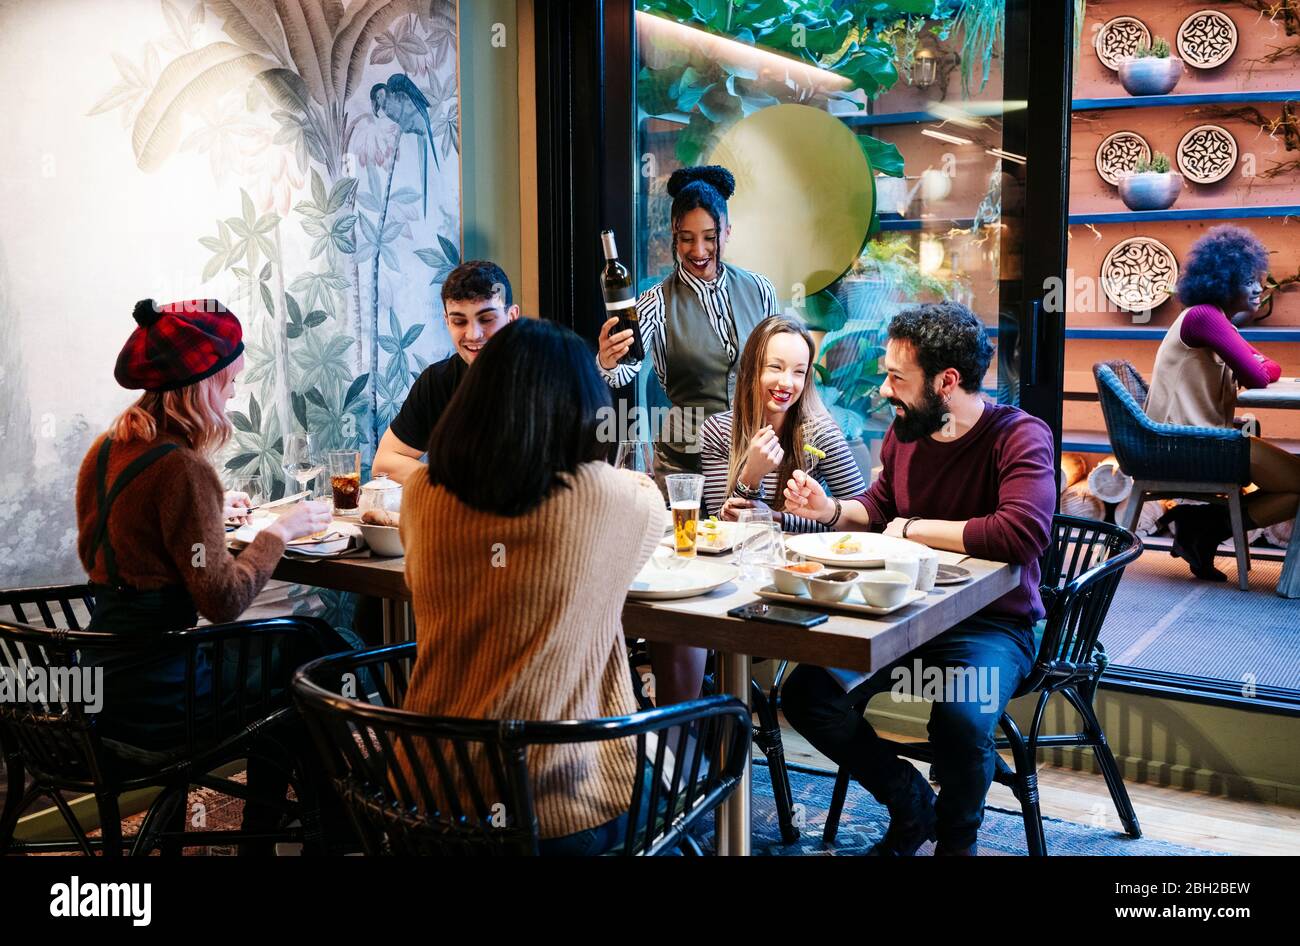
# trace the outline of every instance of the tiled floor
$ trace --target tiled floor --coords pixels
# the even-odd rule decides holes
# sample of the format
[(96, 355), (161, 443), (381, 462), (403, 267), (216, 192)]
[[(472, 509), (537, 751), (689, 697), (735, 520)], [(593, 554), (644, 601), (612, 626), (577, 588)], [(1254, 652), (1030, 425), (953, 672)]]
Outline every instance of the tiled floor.
[(1275, 593), (1281, 562), (1253, 560), (1247, 592), (1237, 588), (1235, 560), (1219, 557), (1217, 564), (1230, 580), (1220, 584), (1193, 579), (1185, 563), (1164, 552), (1148, 551), (1127, 569), (1117, 590), (1100, 637), (1113, 664), (1153, 669), (1238, 681), (1250, 675), (1256, 685), (1300, 689), (1300, 599), (1283, 599)]

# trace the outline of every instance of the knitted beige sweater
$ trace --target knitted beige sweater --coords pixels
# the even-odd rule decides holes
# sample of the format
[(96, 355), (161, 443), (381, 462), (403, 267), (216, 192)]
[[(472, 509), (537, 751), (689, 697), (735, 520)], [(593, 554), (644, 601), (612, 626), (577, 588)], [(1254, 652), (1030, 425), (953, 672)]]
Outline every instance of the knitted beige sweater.
[[(648, 478), (601, 463), (587, 463), (574, 474), (571, 487), (558, 490), (525, 516), (505, 517), (473, 510), (420, 475), (405, 484), (400, 528), (406, 553), (405, 574), (415, 602), (417, 656), (405, 708), (426, 714), (473, 718), (541, 720), (589, 719), (627, 714), (636, 711), (620, 617), (628, 587), (659, 541), (669, 521), (661, 494)], [(610, 821), (628, 809), (635, 760), (631, 740), (572, 746), (535, 747), (528, 752), (532, 789), (543, 839), (566, 835)]]

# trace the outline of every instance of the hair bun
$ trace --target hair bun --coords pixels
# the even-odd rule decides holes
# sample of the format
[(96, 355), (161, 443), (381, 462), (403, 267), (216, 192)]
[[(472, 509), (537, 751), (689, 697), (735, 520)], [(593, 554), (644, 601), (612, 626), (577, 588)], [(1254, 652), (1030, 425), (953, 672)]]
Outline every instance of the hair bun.
[(161, 318), (161, 312), (155, 301), (151, 298), (138, 301), (135, 305), (133, 311), (133, 317), (137, 324), (143, 328), (148, 329)]
[(678, 169), (671, 174), (667, 186), (667, 191), (670, 197), (676, 197), (688, 184), (698, 181), (708, 184), (725, 200), (729, 199), (735, 191), (735, 179), (731, 172), (723, 166), (715, 165), (686, 167)]

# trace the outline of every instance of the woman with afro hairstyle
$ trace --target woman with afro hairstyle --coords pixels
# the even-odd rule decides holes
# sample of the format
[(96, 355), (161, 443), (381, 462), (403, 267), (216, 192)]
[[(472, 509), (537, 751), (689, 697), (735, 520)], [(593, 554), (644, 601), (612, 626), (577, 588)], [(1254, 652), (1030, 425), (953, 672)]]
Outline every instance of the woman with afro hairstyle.
[[(642, 343), (672, 409), (673, 421), (655, 435), (656, 480), (669, 473), (701, 473), (699, 427), (710, 417), (732, 408), (740, 357), (750, 334), (762, 320), (779, 312), (776, 291), (768, 279), (723, 260), (731, 230), (726, 203), (736, 189), (733, 174), (721, 165), (683, 167), (673, 172), (666, 187), (672, 201), (670, 217), (675, 268), (666, 278), (640, 295), (635, 304)], [(703, 669), (703, 651), (656, 644), (651, 648), (659, 706), (696, 698)], [(632, 346), (632, 331), (614, 332), (616, 312), (602, 325), (597, 360), (603, 378), (613, 388), (630, 383), (641, 369), (641, 361), (619, 362)]]
[[(1261, 388), (1280, 378), (1280, 366), (1250, 346), (1235, 327), (1258, 320), (1262, 296), (1262, 281), (1268, 270), (1268, 251), (1249, 230), (1229, 225), (1212, 228), (1190, 250), (1176, 290), (1185, 309), (1173, 323), (1157, 351), (1146, 411), (1154, 422), (1205, 427), (1232, 428), (1238, 387)], [(1250, 474), (1256, 489), (1246, 497), (1243, 507), (1247, 532), (1293, 518), (1300, 500), (1300, 458), (1259, 437), (1250, 437)], [(1223, 505), (1177, 505), (1160, 519), (1174, 535), (1173, 554), (1186, 560), (1196, 577), (1213, 581), (1227, 580), (1213, 563), (1218, 544), (1232, 534), (1229, 513)]]

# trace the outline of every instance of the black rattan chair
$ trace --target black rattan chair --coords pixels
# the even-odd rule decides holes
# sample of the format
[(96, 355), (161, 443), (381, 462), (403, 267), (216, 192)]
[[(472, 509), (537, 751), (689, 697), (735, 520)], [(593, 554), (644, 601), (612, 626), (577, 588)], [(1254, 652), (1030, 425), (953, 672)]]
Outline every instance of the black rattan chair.
[[(228, 623), (157, 634), (105, 634), (82, 629), (94, 605), (88, 585), (0, 592), (0, 608), (7, 607), (16, 621), (0, 621), (0, 673), (29, 680), (33, 674), (80, 669), (83, 648), (93, 648), (98, 658), (141, 653), (185, 662), (184, 743), (161, 758), (124, 755), (102, 740), (97, 716), (81, 702), (46, 690), (23, 702), (0, 701), (0, 733), (8, 784), (0, 817), (0, 853), (68, 851), (145, 854), (157, 846), (165, 853), (179, 853), (181, 847), (298, 840), (311, 852), (322, 843), (316, 801), (291, 750), (277, 739), (279, 726), (294, 714), (286, 689), (272, 687), (272, 665), (295, 647), (326, 640), (333, 631), (319, 618), (293, 617)], [(259, 834), (236, 831), (185, 831), (186, 801), (191, 785), (211, 788), (227, 795), (260, 802), (281, 813), (286, 821), (299, 818), (303, 827)], [(243, 784), (210, 774), (229, 763), (256, 757), (289, 772), (298, 802), (259, 796)], [(13, 835), (19, 818), (41, 796), (51, 799), (73, 834), (69, 840), (15, 842)], [(119, 797), (138, 788), (159, 790), (137, 834), (122, 835)], [(102, 837), (89, 838), (64, 796), (69, 794), (94, 796)], [(233, 668), (232, 672), (206, 673), (204, 667)], [(41, 620), (40, 626), (27, 623), (29, 616)]]
[[(1041, 748), (1091, 747), (1128, 836), (1141, 837), (1140, 825), (1093, 706), (1096, 688), (1108, 662), (1098, 636), (1124, 569), (1142, 553), (1141, 541), (1132, 532), (1113, 524), (1059, 514), (1054, 518), (1052, 540), (1042, 557), (1040, 589), (1047, 614), (1036, 663), (1014, 695), (1039, 694), (1028, 735), (1023, 735), (1010, 715), (1004, 712), (999, 722), (1006, 738), (997, 742), (998, 748), (1011, 748), (1014, 770), (998, 755), (995, 781), (1010, 787), (1021, 804), (1030, 855), (1047, 854), (1037, 787), (1037, 750)], [(1040, 735), (1045, 708), (1055, 693), (1060, 693), (1083, 718), (1083, 732)], [(851, 777), (843, 767), (838, 773), (823, 835), (825, 842), (833, 842)], [(930, 743), (891, 743), (899, 755), (920, 761), (934, 762)]]
[[(770, 689), (765, 691), (758, 681), (751, 677), (750, 700), (753, 719), (752, 742), (763, 752), (768, 765), (775, 809), (782, 841), (787, 844), (793, 843), (800, 838), (799, 828), (794, 825), (793, 801), (782, 739), (779, 712), (780, 689), (789, 664), (788, 660), (780, 660)], [(650, 664), (648, 649), (644, 640), (628, 639), (628, 646), (633, 689), (643, 710), (654, 709), (639, 669)], [(710, 652), (703, 684), (704, 696), (716, 693), (714, 670), (715, 655)], [(758, 657), (754, 662), (760, 662), (768, 658)]]
[[(401, 709), (416, 651), (414, 642), (325, 657), (302, 667), (293, 679), (294, 697), (317, 742), (333, 784), (349, 812), (366, 853), (373, 855), (536, 855), (539, 850), (539, 829), (530, 786), (528, 757), (531, 747), (634, 739), (637, 766), (654, 770), (648, 793), (636, 779), (629, 800), (629, 825), (645, 824), (644, 830), (630, 831), (616, 852), (625, 855), (658, 855), (683, 847), (688, 853), (701, 853), (689, 831), (737, 789), (750, 749), (749, 710), (731, 697), (714, 697), (618, 718), (548, 722), (433, 717)], [(666, 787), (663, 778), (669, 729), (675, 729), (677, 764)], [(695, 739), (694, 752), (686, 752), (688, 734)], [(426, 760), (407, 768), (401, 759)], [(360, 684), (368, 673), (373, 693)]]

